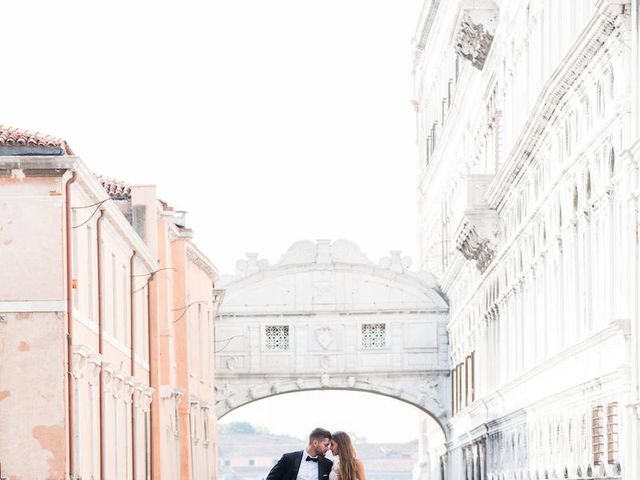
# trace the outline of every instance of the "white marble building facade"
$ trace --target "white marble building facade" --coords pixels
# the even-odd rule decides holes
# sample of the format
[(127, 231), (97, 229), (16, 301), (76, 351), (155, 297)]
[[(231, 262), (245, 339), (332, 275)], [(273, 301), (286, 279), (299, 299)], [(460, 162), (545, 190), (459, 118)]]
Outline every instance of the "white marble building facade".
[(446, 455), (431, 445), (430, 478), (467, 479), (640, 478), (638, 304), (639, 278), (638, 167), (640, 148), (638, 129), (638, 2), (615, 0), (426, 0), (415, 32), (415, 99), (419, 161), (420, 248), (422, 269), (434, 273), (450, 304), (449, 332), (453, 415)]

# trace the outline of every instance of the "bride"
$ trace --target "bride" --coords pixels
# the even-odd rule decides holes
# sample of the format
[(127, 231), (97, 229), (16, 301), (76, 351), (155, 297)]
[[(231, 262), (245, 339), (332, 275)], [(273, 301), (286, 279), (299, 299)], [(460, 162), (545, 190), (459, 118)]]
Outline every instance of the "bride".
[(365, 470), (361, 461), (357, 458), (350, 438), (348, 434), (344, 432), (339, 431), (331, 434), (331, 441), (330, 448), (334, 457), (333, 462), (333, 466), (329, 476), (329, 480), (366, 480)]

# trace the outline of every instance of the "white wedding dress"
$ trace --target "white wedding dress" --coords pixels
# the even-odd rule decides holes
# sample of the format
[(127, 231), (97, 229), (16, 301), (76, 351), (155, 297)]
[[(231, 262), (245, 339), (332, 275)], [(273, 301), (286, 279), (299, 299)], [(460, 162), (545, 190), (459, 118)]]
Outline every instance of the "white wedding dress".
[(333, 465), (329, 475), (329, 480), (338, 480), (339, 462), (339, 456), (335, 456), (333, 459)]

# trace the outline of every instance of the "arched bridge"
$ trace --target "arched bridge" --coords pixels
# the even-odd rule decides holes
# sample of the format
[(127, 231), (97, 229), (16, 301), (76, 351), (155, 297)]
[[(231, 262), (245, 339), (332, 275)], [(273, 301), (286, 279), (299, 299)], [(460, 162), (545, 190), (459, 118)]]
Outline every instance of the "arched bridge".
[(320, 240), (316, 242), (302, 241), (295, 243), (274, 266), (252, 254), (238, 262), (236, 275), (221, 278), (220, 286), (227, 290), (215, 324), (216, 350), (216, 413), (219, 418), (234, 409), (247, 403), (281, 393), (320, 389), (348, 389), (382, 394), (410, 403), (427, 412), (444, 427), (450, 415), (450, 399), (447, 331), (448, 306), (437, 290), (433, 277), (427, 273), (409, 272), (410, 259), (395, 251), (375, 265), (352, 242)]

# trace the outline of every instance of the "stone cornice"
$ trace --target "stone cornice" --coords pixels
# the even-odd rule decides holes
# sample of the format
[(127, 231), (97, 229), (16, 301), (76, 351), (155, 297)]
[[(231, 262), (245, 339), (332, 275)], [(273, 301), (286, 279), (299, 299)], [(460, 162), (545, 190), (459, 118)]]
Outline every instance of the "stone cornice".
[(560, 106), (565, 95), (575, 83), (616, 28), (616, 20), (624, 11), (623, 6), (606, 0), (601, 2), (599, 12), (594, 16), (577, 41), (565, 60), (560, 65), (543, 90), (535, 107), (513, 148), (503, 168), (499, 171), (495, 181), (490, 187), (487, 196), (490, 205), (494, 208), (499, 208), (508, 190), (508, 186), (512, 185), (522, 169), (530, 159), (548, 125), (550, 120)]
[(214, 284), (218, 281), (219, 277), (219, 273), (211, 261), (191, 242), (187, 242), (187, 248), (186, 248), (188, 260), (195, 264), (199, 268), (204, 271)]

